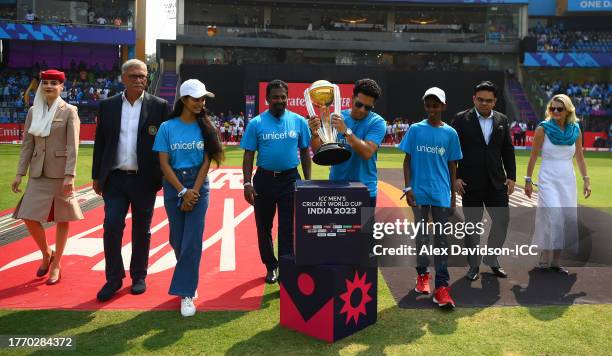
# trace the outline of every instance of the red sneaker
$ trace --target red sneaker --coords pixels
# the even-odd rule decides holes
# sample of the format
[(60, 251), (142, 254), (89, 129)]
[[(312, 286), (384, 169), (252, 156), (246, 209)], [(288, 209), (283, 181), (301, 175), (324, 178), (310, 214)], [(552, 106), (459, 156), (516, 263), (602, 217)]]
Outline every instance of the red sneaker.
[(434, 294), (433, 301), (435, 303), (441, 308), (449, 308), (451, 309), (455, 307), (455, 304), (453, 300), (450, 295), (450, 288), (448, 287), (441, 287), (436, 289)]
[(426, 274), (419, 274), (417, 277), (415, 292), (422, 294), (430, 294), (430, 289), (429, 282), (430, 276), (429, 278), (429, 273), (424, 273)]

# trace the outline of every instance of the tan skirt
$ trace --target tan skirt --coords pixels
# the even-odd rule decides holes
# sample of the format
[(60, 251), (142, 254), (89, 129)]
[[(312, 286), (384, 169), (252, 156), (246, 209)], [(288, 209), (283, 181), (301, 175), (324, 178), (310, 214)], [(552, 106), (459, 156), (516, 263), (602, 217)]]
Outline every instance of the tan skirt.
[(18, 204), (13, 214), (13, 218), (18, 219), (26, 219), (42, 222), (65, 222), (79, 220), (83, 220), (83, 215), (74, 193), (68, 196), (63, 194), (63, 178), (52, 178), (42, 177), (34, 178), (30, 177), (24, 195)]

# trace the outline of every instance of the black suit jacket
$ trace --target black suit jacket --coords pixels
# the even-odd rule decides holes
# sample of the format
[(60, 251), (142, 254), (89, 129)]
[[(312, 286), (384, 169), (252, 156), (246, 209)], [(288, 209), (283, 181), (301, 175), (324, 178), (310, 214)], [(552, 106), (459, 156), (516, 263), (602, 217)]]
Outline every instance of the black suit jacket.
[(467, 185), (465, 190), (486, 190), (489, 183), (496, 189), (505, 189), (504, 185), (506, 178), (516, 180), (516, 165), (514, 151), (510, 136), (510, 132), (508, 118), (503, 114), (493, 110), (493, 118), (494, 122), (489, 144), (486, 145), (475, 107), (458, 113), (451, 124), (457, 132), (459, 137), (463, 155), (463, 159), (458, 161), (457, 178), (461, 178)]
[[(142, 104), (138, 126), (137, 147), (138, 178), (142, 180), (142, 188), (157, 191), (161, 188), (161, 180), (162, 174), (159, 163), (159, 156), (152, 149), (156, 134), (162, 122), (168, 119), (169, 107), (167, 101), (145, 92)], [(100, 102), (93, 155), (92, 178), (99, 181), (99, 186), (103, 190), (109, 174), (115, 165), (121, 125), (121, 116), (123, 100), (121, 93)]]

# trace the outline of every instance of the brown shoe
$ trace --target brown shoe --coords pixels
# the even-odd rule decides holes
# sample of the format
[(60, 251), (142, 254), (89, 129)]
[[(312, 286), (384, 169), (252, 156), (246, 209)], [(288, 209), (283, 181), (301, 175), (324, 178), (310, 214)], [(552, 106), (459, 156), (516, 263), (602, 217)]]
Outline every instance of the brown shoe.
[(61, 276), (61, 269), (58, 268), (59, 270), (57, 278), (54, 279), (54, 278), (49, 277), (46, 282), (47, 285), (54, 285), (60, 282)]

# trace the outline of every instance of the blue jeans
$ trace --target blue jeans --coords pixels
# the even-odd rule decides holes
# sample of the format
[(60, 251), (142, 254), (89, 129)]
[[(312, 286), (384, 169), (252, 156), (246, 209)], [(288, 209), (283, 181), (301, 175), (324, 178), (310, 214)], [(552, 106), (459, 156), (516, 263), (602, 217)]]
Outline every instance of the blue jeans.
[[(415, 222), (420, 222), (427, 223), (430, 210), (433, 223), (441, 223), (443, 227), (448, 221), (450, 210), (449, 208), (434, 206), (422, 205), (413, 207)], [(438, 255), (434, 256), (435, 273), (435, 288), (447, 286), (450, 278), (448, 270), (448, 255)], [(422, 234), (419, 232), (416, 237), (417, 259), (417, 274), (426, 274), (430, 263), (429, 256), (419, 254), (422, 247), (431, 243), (429, 234)], [(438, 229), (434, 235), (434, 248), (449, 249), (449, 245), (448, 236)]]
[[(202, 253), (202, 245), (205, 215), (209, 202), (209, 181), (205, 181), (200, 190), (200, 197), (197, 203), (190, 212), (184, 212), (180, 210), (178, 192), (168, 181), (163, 179), (164, 205), (169, 221), (170, 234), (169, 242), (174, 250), (177, 261), (168, 294), (184, 297), (193, 297), (197, 288), (199, 277), (199, 270)], [(193, 168), (175, 170), (175, 174), (184, 187), (192, 188), (195, 182), (200, 167), (191, 167)]]

